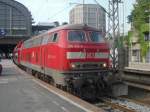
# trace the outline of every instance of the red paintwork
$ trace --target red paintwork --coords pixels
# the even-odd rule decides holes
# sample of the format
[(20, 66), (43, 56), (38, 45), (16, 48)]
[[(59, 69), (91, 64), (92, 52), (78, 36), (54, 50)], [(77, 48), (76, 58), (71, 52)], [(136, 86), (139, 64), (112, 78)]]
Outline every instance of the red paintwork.
[[(20, 61), (21, 57), (20, 56), (22, 44), (24, 42), (20, 41), (14, 49), (13, 54), (13, 58), (16, 64), (20, 64)], [(18, 57), (17, 56), (15, 60), (15, 58), (16, 54)]]
[[(18, 52), (18, 61), (20, 64), (20, 61), (24, 62), (28, 62), (34, 64), (32, 65), (37, 65), (43, 67), (43, 68), (45, 67), (61, 71), (65, 71), (70, 70), (70, 63), (73, 62), (106, 62), (108, 66), (109, 64), (109, 59), (97, 59), (93, 58), (77, 59), (68, 60), (66, 57), (66, 53), (69, 52), (73, 52), (71, 51), (78, 52), (83, 51), (87, 53), (94, 53), (98, 51), (101, 52), (108, 52), (109, 54), (109, 48), (107, 43), (94, 43), (88, 42), (84, 43), (76, 42), (68, 42), (67, 38), (67, 32), (70, 30), (74, 30), (72, 29), (64, 29), (60, 30), (55, 30), (55, 32), (59, 32), (60, 36), (59, 37), (59, 41), (56, 43), (49, 43), (45, 45), (42, 45), (31, 48), (23, 48), (25, 47), (21, 45), (23, 44), (17, 45), (13, 53)], [(49, 35), (54, 32), (48, 31), (44, 36)], [(21, 47), (22, 46), (21, 52), (19, 48)], [(88, 31), (86, 31), (84, 32), (88, 33)], [(21, 59), (20, 58), (21, 56)]]

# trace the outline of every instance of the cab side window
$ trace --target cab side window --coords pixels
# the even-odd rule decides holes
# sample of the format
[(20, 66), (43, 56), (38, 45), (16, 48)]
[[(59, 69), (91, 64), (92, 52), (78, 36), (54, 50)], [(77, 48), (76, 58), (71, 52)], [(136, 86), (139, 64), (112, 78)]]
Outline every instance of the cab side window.
[(48, 41), (51, 42), (58, 42), (59, 36), (59, 34), (58, 33), (55, 33), (51, 34)]
[(55, 33), (53, 36), (52, 42), (57, 42), (58, 38), (58, 33)]

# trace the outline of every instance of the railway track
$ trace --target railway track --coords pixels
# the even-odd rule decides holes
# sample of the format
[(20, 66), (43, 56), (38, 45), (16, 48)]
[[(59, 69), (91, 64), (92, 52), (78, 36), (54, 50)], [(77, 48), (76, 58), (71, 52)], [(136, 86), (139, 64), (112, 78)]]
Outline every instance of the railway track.
[(102, 102), (95, 104), (97, 106), (104, 109), (105, 111), (110, 112), (137, 112), (135, 110), (131, 109), (130, 109), (127, 107), (114, 102), (113, 102), (109, 99), (105, 99), (107, 98), (101, 100)]
[(150, 99), (146, 99), (149, 100), (147, 102), (142, 99), (144, 98), (140, 99), (133, 99), (122, 96), (123, 97), (119, 97), (120, 100), (126, 100), (130, 102), (133, 102), (137, 104), (145, 106), (150, 107), (150, 102), (149, 104)]
[(119, 110), (125, 112), (137, 112), (134, 110), (130, 109), (126, 106), (121, 105), (117, 103), (112, 102), (108, 100), (104, 100), (106, 104), (110, 105), (114, 110)]
[(104, 109), (106, 112), (150, 112), (150, 110), (149, 105), (148, 105), (144, 103), (142, 103), (138, 101), (125, 98), (121, 98), (120, 97), (116, 98), (103, 98), (99, 99), (101, 100), (101, 102), (94, 104), (97, 106)]

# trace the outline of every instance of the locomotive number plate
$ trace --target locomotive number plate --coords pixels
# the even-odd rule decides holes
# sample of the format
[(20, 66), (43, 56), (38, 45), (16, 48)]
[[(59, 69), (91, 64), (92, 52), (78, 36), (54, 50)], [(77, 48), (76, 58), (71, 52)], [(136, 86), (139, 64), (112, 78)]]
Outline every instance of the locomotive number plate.
[(95, 58), (95, 53), (93, 52), (87, 52), (86, 54), (86, 58)]

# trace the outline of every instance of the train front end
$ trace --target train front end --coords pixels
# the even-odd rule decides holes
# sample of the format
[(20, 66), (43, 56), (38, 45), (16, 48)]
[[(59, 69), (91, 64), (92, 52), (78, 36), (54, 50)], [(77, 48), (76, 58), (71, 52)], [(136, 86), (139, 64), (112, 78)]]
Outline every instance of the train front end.
[(67, 78), (66, 79), (67, 85), (71, 86), (77, 94), (81, 97), (85, 99), (92, 99), (95, 97), (103, 95), (109, 92), (110, 91), (108, 83), (109, 69), (110, 65), (109, 56), (109, 47), (107, 43), (105, 42), (104, 38), (99, 31), (91, 29), (83, 28), (83, 30), (67, 30), (66, 40), (65, 59), (64, 67), (66, 72), (64, 73)]

